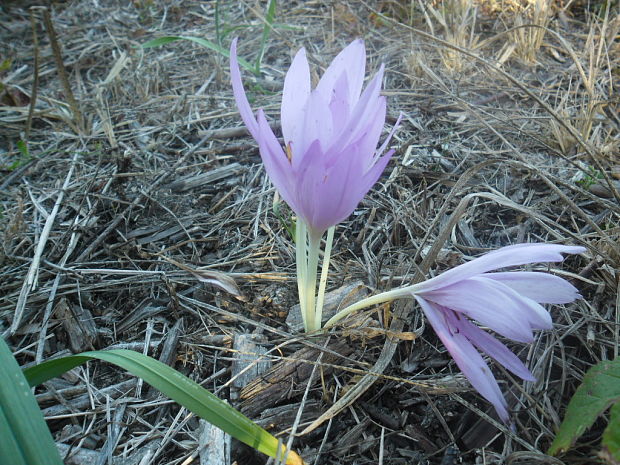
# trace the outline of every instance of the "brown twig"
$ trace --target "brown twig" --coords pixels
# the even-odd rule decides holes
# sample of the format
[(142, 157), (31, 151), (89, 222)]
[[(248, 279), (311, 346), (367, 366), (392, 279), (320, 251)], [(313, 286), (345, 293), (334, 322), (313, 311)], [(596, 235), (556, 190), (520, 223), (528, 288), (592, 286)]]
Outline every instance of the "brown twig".
[(39, 81), (39, 46), (34, 7), (30, 11), (30, 18), (32, 31), (33, 41), (34, 65), (34, 75), (30, 100), (30, 104), (24, 134), (24, 138), (26, 142), (28, 141), (32, 124), (32, 120), (36, 103)]
[(84, 131), (82, 115), (69, 83), (62, 57), (62, 53), (60, 44), (50, 16), (49, 10), (45, 7), (35, 7), (43, 12), (43, 18), (50, 42), (57, 69), (58, 75), (65, 92), (67, 100), (72, 111), (77, 128), (80, 133)]

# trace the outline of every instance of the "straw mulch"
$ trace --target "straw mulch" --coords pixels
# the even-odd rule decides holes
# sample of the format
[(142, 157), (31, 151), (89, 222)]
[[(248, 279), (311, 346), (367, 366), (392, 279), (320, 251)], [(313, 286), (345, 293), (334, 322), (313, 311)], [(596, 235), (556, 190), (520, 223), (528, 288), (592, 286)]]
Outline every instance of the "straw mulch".
[[(539, 381), (524, 384), (494, 366), (515, 415), (515, 432), (495, 422), (491, 407), (472, 390), (415, 306), (405, 302), (364, 312), (331, 331), (329, 340), (306, 338), (284, 322), (296, 300), (294, 245), (286, 227), (292, 216), (266, 178), (255, 143), (243, 128), (232, 96), (226, 57), (193, 43), (181, 40), (153, 50), (139, 47), (148, 40), (169, 35), (201, 36), (228, 46), (233, 35), (240, 35), (240, 54), (249, 61), (256, 60), (265, 21), (265, 1), (219, 2), (217, 32), (215, 2), (185, 2), (178, 0), (91, 1), (77, 0), (52, 4), (50, 11), (74, 105), (59, 75), (41, 9), (34, 9), (35, 44), (28, 5), (10, 1), (0, 6), (3, 59), (0, 117), (0, 237), (0, 330), (22, 365), (90, 349), (131, 348), (162, 360), (240, 408), (286, 442), (299, 411), (301, 422), (293, 446), (312, 464), (563, 463), (544, 455), (583, 373), (597, 361), (618, 356), (619, 189), (618, 46), (619, 14), (602, 2), (555, 2), (542, 19), (548, 30), (542, 39), (509, 31), (518, 15), (525, 24), (540, 20), (515, 2), (341, 2), (315, 1), (281, 2), (265, 49), (259, 79), (242, 72), (254, 108), (262, 107), (277, 125), (282, 80), (294, 52), (304, 46), (317, 73), (355, 36), (366, 39), (369, 75), (385, 62), (389, 129), (400, 112), (406, 115), (393, 143), (398, 150), (381, 179), (351, 217), (337, 229), (328, 288), (345, 299), (351, 292), (372, 292), (410, 282), (419, 270), (429, 276), (492, 249), (513, 243), (543, 241), (584, 245), (589, 251), (552, 268), (579, 288), (585, 299), (552, 309), (555, 330), (541, 333), (534, 345), (510, 347), (529, 365)], [(92, 362), (36, 389), (40, 404), (67, 463), (159, 464), (204, 463), (214, 452), (203, 434), (207, 426), (142, 382), (109, 365)], [(251, 354), (264, 354), (250, 369), (293, 367), (293, 372), (270, 378), (280, 396), (249, 397), (238, 369)], [(569, 463), (595, 462), (602, 421), (562, 460)], [(266, 463), (266, 458), (233, 441), (231, 457), (239, 463)], [(335, 412), (329, 408), (362, 383), (362, 394)]]

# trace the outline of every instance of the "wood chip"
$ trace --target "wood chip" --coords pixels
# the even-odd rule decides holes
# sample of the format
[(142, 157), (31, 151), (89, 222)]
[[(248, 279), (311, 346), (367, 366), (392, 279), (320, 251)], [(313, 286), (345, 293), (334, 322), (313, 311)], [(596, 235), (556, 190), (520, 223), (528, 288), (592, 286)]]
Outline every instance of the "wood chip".
[(201, 419), (200, 422), (199, 448), (200, 452), (200, 465), (231, 465), (231, 437), (220, 429), (208, 422)]
[(190, 190), (198, 188), (240, 173), (241, 169), (241, 165), (238, 163), (232, 163), (214, 169), (205, 173), (185, 177), (174, 181), (166, 186), (168, 188), (174, 192), (186, 192)]
[(62, 298), (54, 308), (54, 314), (61, 322), (68, 336), (72, 353), (79, 353), (88, 350), (95, 350), (94, 344), (98, 335), (96, 325), (90, 311), (82, 306), (78, 305), (71, 305), (66, 298)]
[[(305, 347), (292, 354), (289, 358), (278, 363), (266, 373), (250, 382), (240, 393), (241, 405), (242, 412), (249, 416), (253, 417), (266, 408), (271, 407), (292, 396), (303, 393), (308, 379), (313, 370), (314, 364), (320, 353), (318, 349)], [(327, 347), (332, 351), (347, 357), (354, 350), (343, 342), (334, 342)], [(342, 359), (332, 353), (324, 351), (322, 362), (326, 364), (330, 364)], [(332, 372), (333, 368), (329, 366), (321, 366), (324, 376)], [(316, 376), (313, 382), (318, 383), (321, 377)]]
[(267, 353), (266, 349), (256, 342), (261, 339), (260, 336), (249, 334), (237, 334), (234, 338), (233, 346), (234, 354), (233, 360), (231, 368), (232, 380), (231, 398), (233, 401), (239, 399), (239, 391), (246, 387), (252, 380), (262, 375), (270, 369), (272, 364), (270, 359), (261, 358), (261, 356)]

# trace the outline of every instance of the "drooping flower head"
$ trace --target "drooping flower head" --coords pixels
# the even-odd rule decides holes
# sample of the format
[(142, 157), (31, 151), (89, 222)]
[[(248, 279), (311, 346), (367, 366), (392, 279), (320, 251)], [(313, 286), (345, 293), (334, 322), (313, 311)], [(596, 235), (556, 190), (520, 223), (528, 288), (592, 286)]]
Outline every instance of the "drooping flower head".
[(284, 141), (284, 149), (270, 128), (262, 109), (254, 116), (244, 91), (238, 64), (235, 39), (232, 44), (230, 70), (234, 95), (241, 116), (251, 134), (258, 143), (261, 157), (268, 175), (282, 197), (313, 233), (319, 234), (347, 218), (378, 179), (394, 151), (384, 151), (399, 122), (378, 150), (377, 145), (385, 122), (386, 110), (386, 98), (379, 95), (384, 71), (383, 65), (362, 92), (365, 70), (365, 48), (362, 40), (355, 40), (336, 56), (315, 89), (311, 88), (310, 72), (304, 48), (298, 51), (285, 78), (281, 107), (281, 124)]
[(561, 253), (581, 253), (586, 250), (582, 247), (536, 243), (515, 245), (502, 248), (447, 271), (436, 277), (411, 287), (411, 293), (420, 305), (428, 320), (460, 369), (479, 393), (493, 404), (500, 418), (505, 422), (509, 422), (507, 404), (492, 373), (478, 351), (485, 353), (516, 375), (527, 381), (535, 380), (532, 374), (516, 355), (497, 339), (474, 324), (469, 319), (476, 320), (504, 337), (526, 343), (534, 341), (533, 329), (552, 329), (552, 322), (549, 312), (540, 304), (544, 303), (565, 304), (581, 297), (577, 289), (565, 280), (557, 276), (542, 272), (489, 272), (501, 268), (539, 262), (558, 262), (564, 259)]

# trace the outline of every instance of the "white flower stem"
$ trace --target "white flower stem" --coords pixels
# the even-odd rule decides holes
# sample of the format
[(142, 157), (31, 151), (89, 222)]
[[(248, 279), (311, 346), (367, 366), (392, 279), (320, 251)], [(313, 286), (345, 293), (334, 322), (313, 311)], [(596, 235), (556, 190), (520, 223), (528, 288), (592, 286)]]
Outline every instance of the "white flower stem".
[(316, 301), (316, 292), (318, 264), (322, 234), (311, 229), (307, 225), (302, 219), (298, 218), (296, 226), (296, 254), (297, 276), (298, 291), (301, 313), (305, 331), (310, 332), (315, 331), (320, 328), (320, 320), (317, 322), (315, 305)]
[(415, 285), (402, 288), (396, 289), (369, 297), (347, 307), (340, 311), (327, 321), (324, 328), (327, 328), (333, 325), (343, 318), (352, 313), (361, 309), (397, 299), (400, 298), (412, 297), (413, 296)]
[[(297, 220), (295, 233), (296, 249), (297, 284), (302, 318), (305, 330), (308, 331), (308, 325), (306, 303), (306, 292), (307, 260), (307, 242), (306, 225), (299, 217)], [(311, 293), (315, 293), (313, 289)]]
[(330, 259), (335, 230), (335, 226), (331, 226), (328, 230), (323, 261), (316, 304), (315, 319), (315, 323), (316, 329), (320, 329), (322, 321), (322, 317), (324, 300)]
[(307, 268), (306, 270), (304, 295), (305, 299), (306, 323), (306, 332), (312, 332), (320, 329), (320, 320), (317, 325), (315, 304), (316, 300), (316, 291), (318, 264), (319, 255), (320, 251), (321, 235), (309, 230), (308, 235)]

